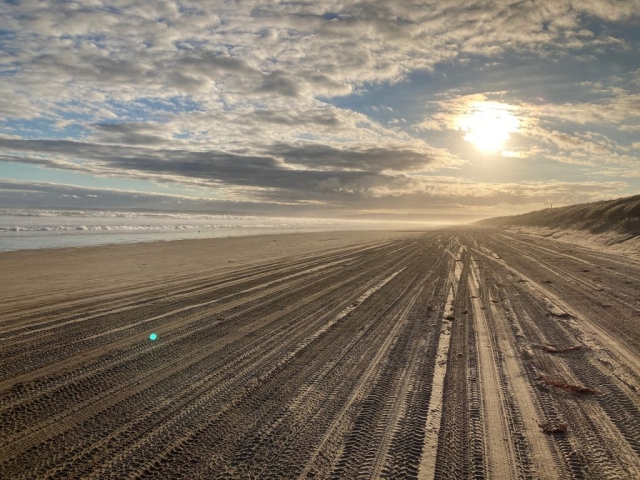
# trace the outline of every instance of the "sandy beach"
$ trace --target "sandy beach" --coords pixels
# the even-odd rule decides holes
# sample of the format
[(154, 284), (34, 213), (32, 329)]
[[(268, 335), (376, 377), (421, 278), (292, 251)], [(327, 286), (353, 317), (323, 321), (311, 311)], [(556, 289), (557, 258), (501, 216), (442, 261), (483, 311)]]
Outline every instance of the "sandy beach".
[(636, 321), (640, 318), (640, 264), (622, 257), (535, 237), (486, 229), (455, 229), (435, 231), (326, 232), (0, 253), (0, 478), (519, 478), (632, 478), (640, 475), (640, 336)]
[(103, 293), (109, 295), (115, 292), (131, 293), (132, 290), (151, 291), (156, 287), (168, 284), (177, 286), (181, 283), (213, 278), (233, 272), (242, 267), (264, 264), (288, 257), (311, 255), (335, 249), (348, 249), (363, 243), (392, 240), (404, 234), (386, 231), (353, 232), (268, 235), (197, 240), (185, 240), (98, 246), (85, 248), (65, 248), (8, 252), (0, 253), (0, 261), (3, 273), (0, 277), (0, 315), (8, 315), (9, 309), (24, 304), (27, 308), (38, 309), (59, 302), (83, 302), (89, 297)]

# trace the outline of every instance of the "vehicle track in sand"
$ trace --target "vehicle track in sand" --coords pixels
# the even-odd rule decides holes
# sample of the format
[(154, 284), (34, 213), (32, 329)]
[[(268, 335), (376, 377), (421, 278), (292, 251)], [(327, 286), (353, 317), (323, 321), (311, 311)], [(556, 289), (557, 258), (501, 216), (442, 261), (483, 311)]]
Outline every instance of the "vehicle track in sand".
[[(1, 300), (0, 329), (0, 478), (315, 478), (385, 478), (408, 479), (455, 478), (639, 478), (640, 472), (640, 335), (635, 311), (640, 311), (640, 265), (609, 255), (516, 234), (477, 229), (459, 229), (407, 234), (328, 247), (232, 266), (226, 263), (205, 265), (191, 274), (178, 268), (164, 277), (154, 273), (146, 286), (139, 271), (129, 287), (93, 280), (89, 295), (60, 289), (43, 303), (46, 293)], [(154, 343), (147, 338), (151, 330), (159, 335)]]
[[(116, 372), (112, 375), (95, 365), (89, 369), (87, 390), (84, 395), (94, 396), (106, 386), (114, 385), (112, 389), (104, 392), (97, 401), (114, 402), (118, 394), (137, 391), (148, 385), (159, 382), (163, 377), (155, 374), (161, 372), (166, 375), (174, 369), (184, 369), (195, 360), (190, 356), (186, 356), (187, 363), (174, 361), (168, 366), (162, 359), (174, 356), (179, 352), (185, 353), (201, 344), (216, 348), (216, 340), (227, 343), (233, 341), (233, 336), (246, 335), (248, 327), (244, 326), (237, 331), (223, 329), (221, 325), (239, 320), (245, 324), (250, 318), (246, 312), (255, 313), (256, 307), (252, 301), (253, 297), (245, 298), (247, 306), (238, 312), (232, 311), (237, 305), (245, 302), (238, 301), (227, 307), (231, 314), (226, 316), (224, 323), (218, 319), (219, 311), (214, 310), (214, 321), (206, 322), (202, 327), (200, 320), (207, 317), (201, 314), (191, 319), (180, 316), (162, 330), (167, 337), (167, 341), (150, 345), (144, 348), (134, 344), (130, 355), (126, 355), (121, 342), (96, 349), (100, 353), (105, 350), (119, 352), (114, 361), (109, 357), (107, 363), (111, 370)], [(279, 301), (284, 295), (280, 295), (274, 299), (267, 297), (267, 302), (259, 295), (262, 302), (257, 304), (257, 308), (264, 308), (264, 304), (273, 304), (276, 311), (275, 316), (280, 317), (288, 310), (294, 310), (299, 303), (304, 305), (314, 298), (309, 295), (302, 295), (303, 299), (297, 303), (289, 302), (284, 309)], [(41, 414), (48, 423), (55, 423), (61, 419), (51, 418), (51, 408), (58, 408), (65, 403), (65, 398), (57, 398), (49, 392), (40, 403), (50, 407)], [(21, 409), (30, 423), (39, 418), (33, 413), (43, 411), (33, 404)], [(77, 400), (64, 389), (62, 393), (70, 403), (70, 410), (64, 410), (77, 417), (78, 408)], [(346, 281), (336, 283), (330, 276), (322, 280), (329, 290), (339, 289)], [(257, 326), (268, 322), (269, 317), (258, 312), (259, 319), (253, 322)], [(65, 361), (60, 364), (52, 366), (53, 371), (68, 369)], [(73, 387), (77, 387), (79, 379), (75, 375), (71, 382)], [(89, 398), (87, 404), (95, 403), (96, 398)], [(207, 354), (207, 350), (200, 348), (200, 355)], [(126, 337), (127, 343), (131, 343), (133, 339)], [(165, 317), (165, 321), (172, 321), (171, 317)], [(42, 374), (43, 369), (39, 369), (35, 373)], [(31, 378), (31, 375), (25, 375), (21, 378)], [(64, 425), (58, 425), (56, 429), (62, 429)], [(23, 431), (20, 440), (25, 441)], [(291, 288), (286, 295), (291, 296)], [(31, 430), (39, 430), (36, 425)], [(123, 385), (123, 378), (128, 380)], [(224, 332), (231, 335), (224, 336)]]

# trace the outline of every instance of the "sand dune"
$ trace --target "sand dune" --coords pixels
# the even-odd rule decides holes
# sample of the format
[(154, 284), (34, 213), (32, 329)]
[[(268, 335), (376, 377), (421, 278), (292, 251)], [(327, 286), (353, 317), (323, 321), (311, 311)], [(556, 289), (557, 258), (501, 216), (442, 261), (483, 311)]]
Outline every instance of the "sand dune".
[(601, 234), (607, 232), (614, 231), (621, 234), (640, 235), (640, 195), (607, 201), (603, 201), (585, 204), (579, 204), (556, 208), (551, 208), (514, 216), (491, 218), (475, 222), (480, 225), (498, 227), (512, 227), (516, 226), (529, 227), (563, 228), (577, 230), (586, 230), (594, 234)]
[(640, 195), (612, 200), (556, 208), (549, 208), (520, 215), (485, 219), (475, 223), (487, 227), (496, 227), (540, 237), (545, 237), (593, 248), (606, 248), (613, 252), (626, 254), (640, 257)]
[(420, 232), (345, 232), (160, 243), (1, 254), (0, 303), (0, 478), (453, 478), (639, 478), (640, 469), (640, 330), (635, 327), (640, 315), (640, 262), (531, 237), (485, 229)]

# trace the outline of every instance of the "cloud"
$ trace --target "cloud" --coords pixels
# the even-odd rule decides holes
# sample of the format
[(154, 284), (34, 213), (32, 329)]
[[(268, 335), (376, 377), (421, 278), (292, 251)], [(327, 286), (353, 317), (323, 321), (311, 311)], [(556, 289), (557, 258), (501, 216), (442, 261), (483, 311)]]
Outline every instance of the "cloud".
[[(439, 156), (447, 154), (434, 149), (411, 149), (404, 145), (361, 149), (331, 147), (314, 144), (282, 144), (268, 145), (254, 151), (239, 151), (170, 149), (112, 145), (63, 140), (26, 140), (11, 138), (0, 138), (0, 147), (11, 154), (0, 156), (0, 160), (32, 164), (80, 172), (150, 180), (158, 182), (169, 181), (211, 186), (236, 188), (237, 195), (250, 199), (266, 198), (301, 202), (311, 200), (331, 202), (333, 196), (340, 197), (346, 193), (364, 197), (394, 195), (393, 185), (400, 193), (412, 183), (408, 176), (398, 176), (397, 172), (423, 170), (440, 161)], [(116, 135), (121, 129), (115, 128)]]
[(367, 178), (363, 177), (349, 186), (328, 179), (325, 187), (332, 190), (341, 188), (343, 193), (330, 204), (317, 205), (312, 201), (291, 203), (280, 197), (269, 199), (268, 195), (258, 201), (236, 200), (163, 194), (117, 189), (93, 188), (62, 184), (0, 180), (0, 201), (5, 208), (88, 208), (111, 209), (157, 209), (160, 204), (164, 210), (193, 211), (249, 215), (302, 215), (322, 217), (333, 217), (360, 212), (401, 211), (427, 215), (437, 211), (454, 215), (489, 209), (508, 212), (519, 206), (537, 206), (551, 201), (555, 204), (566, 204), (614, 198), (627, 184), (619, 181), (597, 182), (528, 182), (520, 184), (506, 183), (483, 183), (464, 181), (450, 177), (434, 177), (417, 180), (397, 177), (398, 185), (377, 185), (382, 190), (388, 188), (394, 195), (370, 195), (366, 198), (358, 194), (357, 189), (367, 183)]
[(102, 143), (114, 143), (128, 145), (140, 145), (153, 146), (163, 144), (167, 141), (166, 133), (166, 129), (165, 125), (148, 122), (149, 123), (130, 123), (126, 124), (110, 123), (103, 123), (93, 125), (96, 140)]
[[(425, 8), (420, 2), (406, 1), (389, 3), (346, 1), (337, 4), (331, 1), (290, 3), (249, 1), (243, 2), (214, 2), (189, 6), (167, 1), (153, 5), (134, 1), (92, 6), (70, 3), (18, 3), (5, 5), (1, 27), (13, 33), (11, 65), (37, 92), (40, 100), (55, 101), (62, 98), (79, 98), (77, 92), (101, 90), (108, 96), (125, 100), (138, 96), (194, 95), (204, 101), (254, 93), (285, 96), (346, 94), (366, 82), (397, 82), (414, 70), (430, 70), (440, 62), (461, 59), (468, 55), (498, 56), (508, 50), (558, 55), (570, 48), (605, 47), (612, 35), (596, 35), (586, 28), (581, 16), (590, 16), (615, 21), (637, 17), (638, 2), (570, 1), (509, 2), (499, 1), (475, 2), (472, 9), (465, 3), (449, 1), (436, 2)], [(610, 44), (618, 49), (620, 41)]]
[[(392, 2), (334, 1), (297, 2), (237, 1), (191, 2), (120, 0), (113, 2), (4, 2), (0, 19), (0, 159), (108, 177), (206, 186), (233, 198), (365, 208), (368, 201), (406, 206), (427, 201), (438, 205), (441, 185), (425, 181), (424, 174), (440, 175), (457, 169), (460, 173), (477, 159), (463, 143), (458, 121), (472, 102), (499, 102), (518, 118), (520, 127), (505, 144), (503, 156), (517, 162), (550, 161), (583, 166), (604, 163), (631, 165), (638, 159), (631, 137), (640, 116), (637, 63), (605, 69), (611, 58), (632, 58), (639, 42), (629, 30), (639, 22), (640, 0), (543, 0), (516, 2), (502, 0), (421, 2), (410, 0)], [(543, 71), (543, 86), (522, 88), (519, 72), (481, 86), (477, 72), (510, 72), (513, 61), (554, 66), (611, 71), (607, 79), (573, 78), (559, 98), (543, 89), (559, 78), (554, 70)], [(417, 81), (418, 73), (442, 80), (437, 92), (425, 81), (423, 97), (409, 98), (404, 88)], [(447, 86), (448, 72), (465, 71), (465, 85)], [(487, 198), (480, 190), (471, 188), (453, 196)], [(382, 91), (375, 110), (359, 103)], [(503, 188), (500, 198), (511, 198)], [(524, 185), (522, 177), (512, 184)]]
[(0, 179), (0, 201), (5, 208), (85, 208), (108, 209), (158, 209), (158, 204), (165, 210), (214, 212), (224, 214), (290, 215), (304, 213), (300, 208), (285, 204), (258, 202), (246, 202), (192, 197), (115, 189), (81, 187), (76, 185), (58, 184), (43, 182), (31, 182), (9, 181)]
[(298, 85), (292, 79), (288, 78), (284, 72), (276, 71), (277, 72), (272, 72), (265, 75), (261, 84), (257, 91), (260, 93), (275, 93), (285, 97), (296, 97), (300, 94)]
[(273, 154), (284, 160), (287, 164), (304, 166), (313, 169), (324, 170), (328, 169), (350, 171), (366, 171), (371, 172), (423, 170), (440, 159), (448, 158), (453, 164), (456, 160), (445, 151), (434, 149), (413, 149), (400, 145), (394, 148), (373, 147), (361, 149), (341, 149), (326, 145), (308, 145), (294, 146), (279, 144), (272, 147)]

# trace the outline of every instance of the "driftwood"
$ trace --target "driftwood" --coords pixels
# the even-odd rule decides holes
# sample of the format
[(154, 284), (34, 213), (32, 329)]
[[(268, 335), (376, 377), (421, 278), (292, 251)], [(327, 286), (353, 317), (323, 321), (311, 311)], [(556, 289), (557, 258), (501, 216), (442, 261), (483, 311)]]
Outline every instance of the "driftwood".
[(537, 423), (542, 432), (549, 434), (563, 434), (567, 432), (568, 428), (567, 424), (563, 423), (554, 423), (556, 424), (548, 423), (540, 424), (538, 421)]
[(560, 349), (558, 349), (548, 345), (544, 345), (534, 344), (532, 347), (549, 353), (556, 354), (568, 352), (578, 350), (582, 348), (582, 345), (577, 345)]
[(560, 380), (552, 379), (541, 373), (538, 378), (543, 382), (548, 385), (563, 389), (564, 390), (575, 395), (590, 395), (599, 394), (599, 391), (590, 387), (585, 387), (585, 386), (569, 384)]
[(562, 311), (557, 310), (555, 311), (551, 311), (547, 312), (546, 316), (548, 317), (552, 316), (553, 317), (566, 319), (564, 318), (572, 318), (574, 317), (570, 314)]

